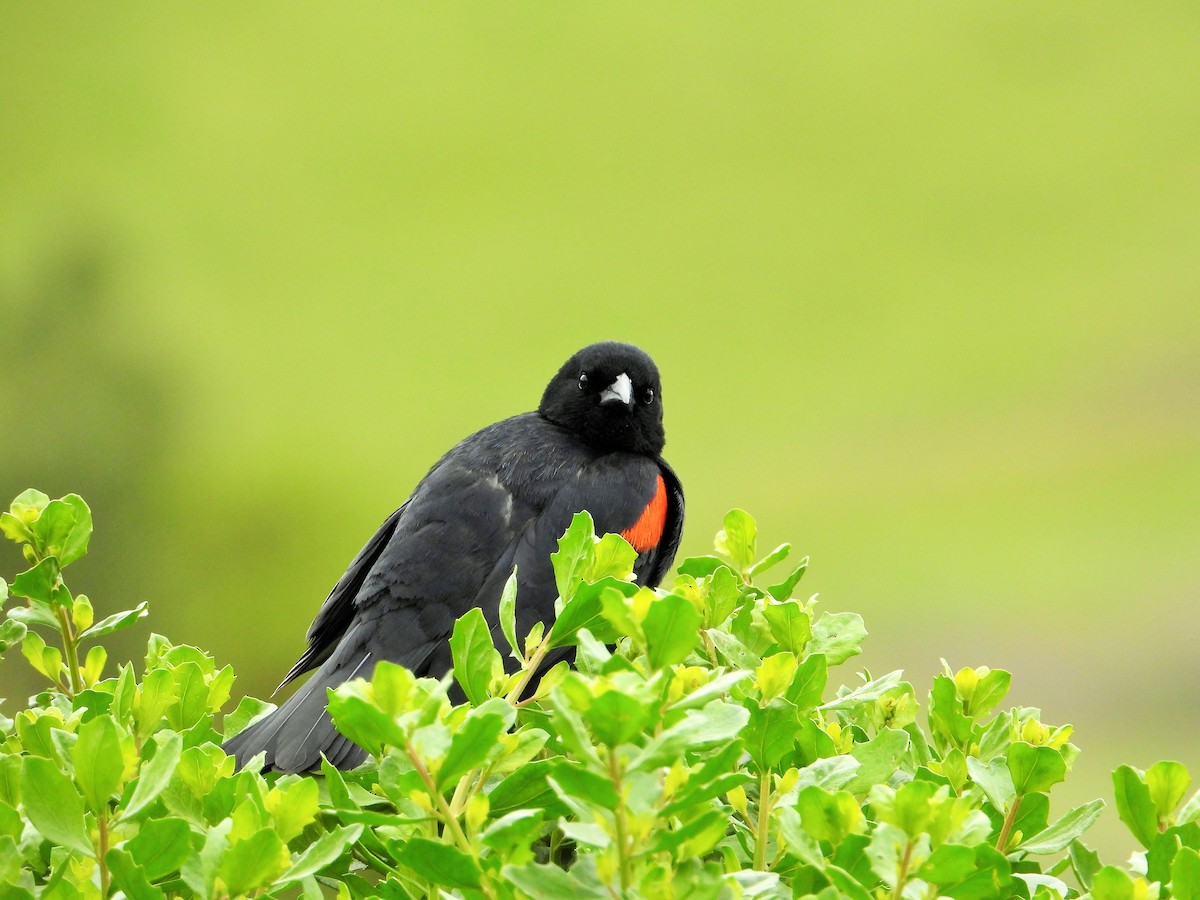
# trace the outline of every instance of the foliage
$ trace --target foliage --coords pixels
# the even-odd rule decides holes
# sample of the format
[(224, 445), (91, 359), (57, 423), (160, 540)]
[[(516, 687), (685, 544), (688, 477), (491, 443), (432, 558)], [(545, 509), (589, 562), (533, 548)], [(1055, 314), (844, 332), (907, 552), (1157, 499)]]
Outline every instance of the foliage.
[[(0, 626), (0, 650), (17, 644), (48, 685), (12, 718), (0, 718), (0, 897), (337, 895), (343, 897), (670, 897), (1030, 898), (1200, 898), (1200, 802), (1182, 765), (1163, 761), (1145, 772), (1122, 766), (1113, 774), (1117, 812), (1143, 848), (1126, 868), (1104, 866), (1080, 839), (1104, 806), (1098, 799), (1051, 819), (1049, 793), (1067, 776), (1078, 754), (1069, 727), (1044, 724), (1036, 708), (999, 709), (1011, 682), (1008, 671), (966, 668), (936, 676), (921, 727), (916, 693), (897, 671), (833, 687), (828, 672), (858, 654), (867, 632), (857, 614), (820, 612), (814, 599), (793, 598), (808, 561), (767, 578), (791, 553), (786, 544), (758, 558), (755, 521), (739, 509), (727, 515), (713, 556), (683, 560), (670, 592), (633, 584), (634, 551), (614, 534), (596, 538), (587, 513), (578, 514), (552, 557), (560, 596), (555, 623), (516, 635), (514, 578), (501, 602), (501, 650), (478, 609), (459, 619), (451, 639), (455, 672), (441, 680), (421, 678), (391, 663), (330, 693), (337, 727), (373, 754), (359, 770), (303, 776), (235, 770), (219, 743), (271, 707), (248, 698), (221, 719), (235, 676), (200, 650), (151, 636), (140, 676), (128, 662), (106, 674), (106, 653), (93, 639), (133, 624), (146, 612), (145, 603), (95, 622), (90, 601), (67, 590), (61, 571), (85, 554), (91, 533), (91, 510), (75, 494), (56, 500), (27, 490), (0, 519), (5, 535), (21, 544), (31, 567), (0, 588), (0, 602), (17, 596)], [(537, 678), (548, 652), (576, 646), (577, 669), (560, 662)], [(468, 700), (456, 705), (447, 696), (455, 678)], [(506, 674), (502, 652), (520, 664)]]

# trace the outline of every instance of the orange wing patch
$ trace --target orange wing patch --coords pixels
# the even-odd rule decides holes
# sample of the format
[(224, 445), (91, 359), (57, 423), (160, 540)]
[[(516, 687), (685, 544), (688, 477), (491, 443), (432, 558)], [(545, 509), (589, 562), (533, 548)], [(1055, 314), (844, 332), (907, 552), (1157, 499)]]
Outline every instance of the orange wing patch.
[(650, 551), (658, 545), (664, 531), (668, 499), (664, 481), (660, 473), (657, 477), (656, 492), (635, 523), (628, 528), (621, 531), (621, 535), (638, 551), (642, 553)]

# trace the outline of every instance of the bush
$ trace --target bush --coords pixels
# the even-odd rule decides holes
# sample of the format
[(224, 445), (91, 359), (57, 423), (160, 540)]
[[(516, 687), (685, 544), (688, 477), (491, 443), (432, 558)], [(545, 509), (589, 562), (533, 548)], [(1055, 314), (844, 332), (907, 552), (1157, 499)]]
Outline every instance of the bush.
[[(1104, 865), (1079, 839), (1105, 805), (1098, 799), (1049, 820), (1049, 792), (1067, 776), (1078, 754), (1069, 727), (1045, 724), (1036, 708), (998, 710), (1010, 684), (1008, 671), (969, 668), (936, 676), (921, 726), (915, 689), (894, 672), (832, 688), (828, 672), (858, 654), (867, 631), (856, 614), (818, 612), (815, 602), (792, 599), (808, 560), (774, 580), (766, 575), (790, 556), (785, 544), (758, 560), (754, 519), (737, 509), (726, 517), (712, 556), (684, 560), (670, 592), (640, 588), (629, 581), (635, 552), (615, 534), (596, 538), (587, 514), (577, 515), (552, 558), (561, 598), (555, 623), (524, 637), (514, 631), (514, 579), (504, 594), (500, 621), (507, 646), (498, 650), (478, 609), (459, 619), (451, 639), (455, 672), (439, 682), (381, 662), (370, 681), (351, 681), (329, 695), (336, 726), (373, 754), (364, 768), (303, 776), (235, 770), (219, 744), (271, 707), (248, 698), (223, 717), (235, 676), (202, 651), (152, 634), (140, 677), (129, 662), (110, 672), (100, 638), (145, 616), (145, 603), (95, 622), (90, 601), (67, 590), (61, 571), (84, 556), (91, 533), (91, 511), (75, 494), (56, 500), (27, 490), (0, 519), (0, 529), (22, 546), (31, 568), (0, 587), (0, 601), (18, 596), (0, 627), (0, 651), (16, 644), (49, 685), (12, 718), (0, 717), (0, 897), (328, 896), (543, 898), (635, 897), (1064, 898), (1200, 897), (1200, 798), (1181, 805), (1190, 780), (1182, 764), (1162, 761), (1145, 773), (1123, 766), (1114, 773), (1117, 810), (1142, 848), (1127, 869)], [(576, 645), (578, 669), (556, 665), (526, 698), (532, 675), (551, 648)], [(446, 696), (453, 677), (469, 699), (456, 706)], [(519, 673), (504, 674), (501, 651), (521, 661)]]

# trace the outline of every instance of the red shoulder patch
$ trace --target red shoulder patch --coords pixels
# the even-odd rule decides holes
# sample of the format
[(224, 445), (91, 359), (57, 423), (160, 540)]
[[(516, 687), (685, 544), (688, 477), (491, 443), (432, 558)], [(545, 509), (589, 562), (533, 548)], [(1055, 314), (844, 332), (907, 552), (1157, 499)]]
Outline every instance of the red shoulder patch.
[(656, 492), (633, 525), (621, 531), (621, 535), (639, 552), (648, 552), (657, 546), (664, 531), (668, 500), (664, 479), (660, 473), (657, 477)]

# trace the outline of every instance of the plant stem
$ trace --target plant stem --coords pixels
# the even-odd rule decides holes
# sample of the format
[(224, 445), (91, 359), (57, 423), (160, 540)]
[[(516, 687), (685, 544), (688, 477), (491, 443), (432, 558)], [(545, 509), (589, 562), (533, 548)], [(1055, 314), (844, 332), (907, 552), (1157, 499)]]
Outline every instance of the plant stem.
[(60, 630), (69, 671), (70, 687), (68, 694), (71, 698), (83, 688), (78, 662), (77, 645), (73, 624), (65, 608), (59, 605), (56, 610), (60, 625)]
[(1003, 823), (1001, 831), (997, 839), (996, 849), (1002, 853), (1004, 853), (1009, 839), (1011, 830), (1015, 822), (1018, 811), (1019, 811), (1022, 799), (1021, 795), (1017, 795), (1010, 806)]
[(521, 677), (511, 690), (507, 694), (505, 699), (510, 703), (515, 705), (536, 671), (538, 667), (550, 649), (550, 637), (548, 633), (539, 644), (525, 664)]
[(714, 644), (707, 630), (702, 630), (701, 634), (706, 654), (714, 669), (719, 665)]
[(97, 858), (101, 884), (101, 897), (108, 897), (110, 882), (110, 874), (107, 867), (106, 858), (109, 840), (107, 810), (103, 810), (97, 818), (99, 843)]
[(908, 872), (915, 843), (911, 838), (907, 842), (901, 863), (896, 884), (893, 891), (893, 900), (900, 900), (908, 876)]
[(629, 852), (625, 811), (625, 805), (622, 793), (622, 773), (618, 757), (615, 748), (610, 748), (608, 753), (610, 774), (617, 797), (617, 803), (614, 812), (617, 835), (617, 844), (622, 896), (629, 892), (632, 881), (631, 861)]
[(384, 875), (392, 875), (397, 874), (395, 870), (380, 859), (373, 853), (362, 846), (361, 843), (356, 843), (353, 847), (353, 855), (370, 868)]
[[(438, 808), (447, 827), (459, 849), (471, 857), (478, 867), (479, 860), (478, 854), (463, 830), (457, 817), (451, 809), (420, 757), (409, 742), (404, 748), (426, 788), (427, 792)], [(494, 898), (495, 894), (486, 873), (481, 870), (483, 877), (481, 883), (483, 891), (487, 897)]]
[(766, 872), (767, 839), (769, 830), (769, 818), (771, 807), (770, 784), (770, 771), (764, 771), (760, 774), (759, 785), (758, 816), (755, 834), (755, 848), (754, 869)]

